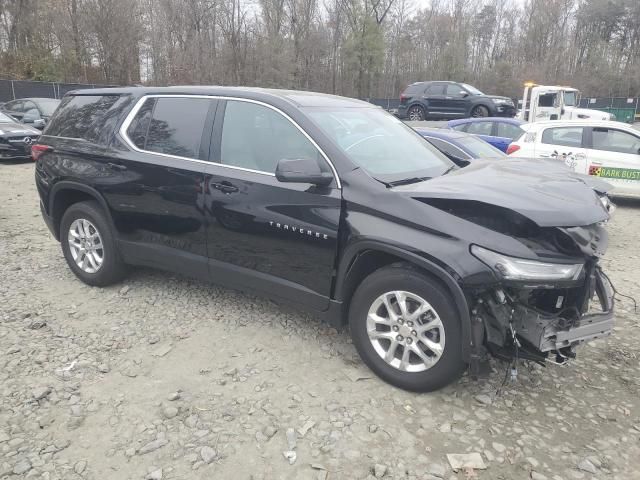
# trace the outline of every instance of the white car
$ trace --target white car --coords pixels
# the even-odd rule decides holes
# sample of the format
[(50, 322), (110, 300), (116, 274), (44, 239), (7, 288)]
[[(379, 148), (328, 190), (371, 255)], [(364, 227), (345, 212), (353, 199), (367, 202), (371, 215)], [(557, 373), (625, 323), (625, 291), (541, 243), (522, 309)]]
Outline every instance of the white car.
[(615, 187), (608, 194), (615, 196), (640, 197), (640, 131), (625, 123), (609, 121), (577, 120), (573, 121), (553, 120), (520, 125), (525, 132), (508, 147), (507, 154), (522, 158), (555, 158), (564, 162), (575, 171), (601, 178)]

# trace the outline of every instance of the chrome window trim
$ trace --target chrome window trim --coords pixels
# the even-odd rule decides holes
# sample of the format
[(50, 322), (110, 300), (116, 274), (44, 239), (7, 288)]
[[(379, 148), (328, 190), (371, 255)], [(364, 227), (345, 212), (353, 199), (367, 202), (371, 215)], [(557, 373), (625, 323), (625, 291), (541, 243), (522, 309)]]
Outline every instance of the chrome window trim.
[(188, 161), (254, 173), (275, 177), (274, 173), (267, 172), (214, 162), (151, 151), (138, 148), (127, 135), (127, 131), (135, 116), (148, 98), (197, 98), (221, 100), (229, 100), (240, 101), (260, 105), (271, 109), (283, 116), (301, 132), (312, 144), (320, 153), (329, 166), (336, 181), (337, 188), (342, 189), (341, 182), (336, 169), (325, 153), (315, 141), (291, 117), (281, 110), (269, 104), (257, 100), (235, 97), (216, 95), (162, 94), (149, 94), (141, 97), (128, 114), (122, 124), (118, 132), (126, 144), (132, 149), (140, 153), (159, 155), (164, 157)]

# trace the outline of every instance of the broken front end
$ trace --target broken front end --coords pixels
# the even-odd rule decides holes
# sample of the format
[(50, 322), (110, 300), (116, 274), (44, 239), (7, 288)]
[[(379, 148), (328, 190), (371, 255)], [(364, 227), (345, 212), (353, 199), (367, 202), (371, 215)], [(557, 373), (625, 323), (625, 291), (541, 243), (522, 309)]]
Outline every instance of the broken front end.
[(467, 291), (471, 308), (473, 347), (472, 369), (477, 368), (488, 350), (494, 356), (504, 359), (522, 358), (539, 362), (549, 361), (564, 363), (575, 356), (575, 348), (582, 343), (609, 335), (613, 330), (614, 290), (608, 278), (599, 265), (599, 259), (605, 252), (608, 241), (607, 233), (601, 223), (580, 227), (539, 227), (516, 213), (505, 219), (506, 231), (496, 226), (494, 217), (492, 228), (509, 234), (523, 243), (536, 254), (539, 260), (515, 258), (478, 245), (471, 245), (471, 254), (492, 269), (499, 281), (493, 285), (473, 288)]

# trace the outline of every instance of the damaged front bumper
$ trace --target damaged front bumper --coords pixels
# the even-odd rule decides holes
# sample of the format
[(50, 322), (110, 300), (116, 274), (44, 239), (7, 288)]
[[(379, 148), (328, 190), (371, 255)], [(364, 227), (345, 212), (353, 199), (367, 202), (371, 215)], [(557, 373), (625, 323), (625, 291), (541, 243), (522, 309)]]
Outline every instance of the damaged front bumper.
[(582, 343), (610, 335), (614, 326), (614, 289), (606, 276), (597, 265), (591, 265), (583, 282), (579, 285), (566, 288), (533, 288), (524, 286), (520, 288), (512, 285), (508, 287), (498, 287), (479, 296), (472, 313), (476, 319), (476, 324), (482, 323), (485, 345), (493, 355), (504, 359), (521, 358), (543, 362), (553, 353), (561, 361), (575, 356), (574, 349)]

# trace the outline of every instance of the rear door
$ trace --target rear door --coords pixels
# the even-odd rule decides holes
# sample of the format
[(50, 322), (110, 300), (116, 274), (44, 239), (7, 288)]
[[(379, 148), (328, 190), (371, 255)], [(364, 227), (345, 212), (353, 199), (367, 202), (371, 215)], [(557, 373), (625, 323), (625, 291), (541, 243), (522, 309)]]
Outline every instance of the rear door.
[(571, 168), (575, 171), (587, 174), (587, 158), (585, 146), (586, 144), (586, 127), (580, 126), (563, 126), (561, 127), (548, 127), (542, 130), (539, 143), (537, 143), (535, 153), (536, 157), (547, 158), (554, 158), (565, 162)]
[(121, 128), (120, 133), (130, 148), (114, 150), (110, 158), (100, 159), (99, 169), (105, 174), (98, 185), (108, 203), (119, 234), (121, 251), (134, 263), (158, 266), (197, 277), (208, 278), (207, 253), (204, 210), (204, 170), (208, 153), (217, 100), (201, 96), (149, 96), (140, 100)]
[(276, 165), (280, 159), (310, 158), (315, 159), (322, 170), (331, 171), (328, 162), (315, 144), (291, 119), (275, 108), (259, 102), (235, 99), (222, 101), (216, 119), (211, 151), (211, 161), (206, 168), (204, 209), (206, 217), (210, 274), (213, 280), (224, 278), (225, 282), (237, 288), (257, 290), (320, 310), (328, 308), (334, 271), (341, 210), (341, 192), (337, 178), (327, 188), (304, 183), (280, 183), (275, 176)]
[(431, 116), (442, 117), (448, 117), (450, 113), (446, 98), (446, 84), (442, 83), (431, 83), (426, 88), (424, 92), (424, 96), (427, 106), (427, 114)]
[(615, 187), (614, 194), (640, 196), (640, 136), (620, 129), (604, 127), (590, 127), (588, 131), (587, 158), (589, 175), (601, 177)]

